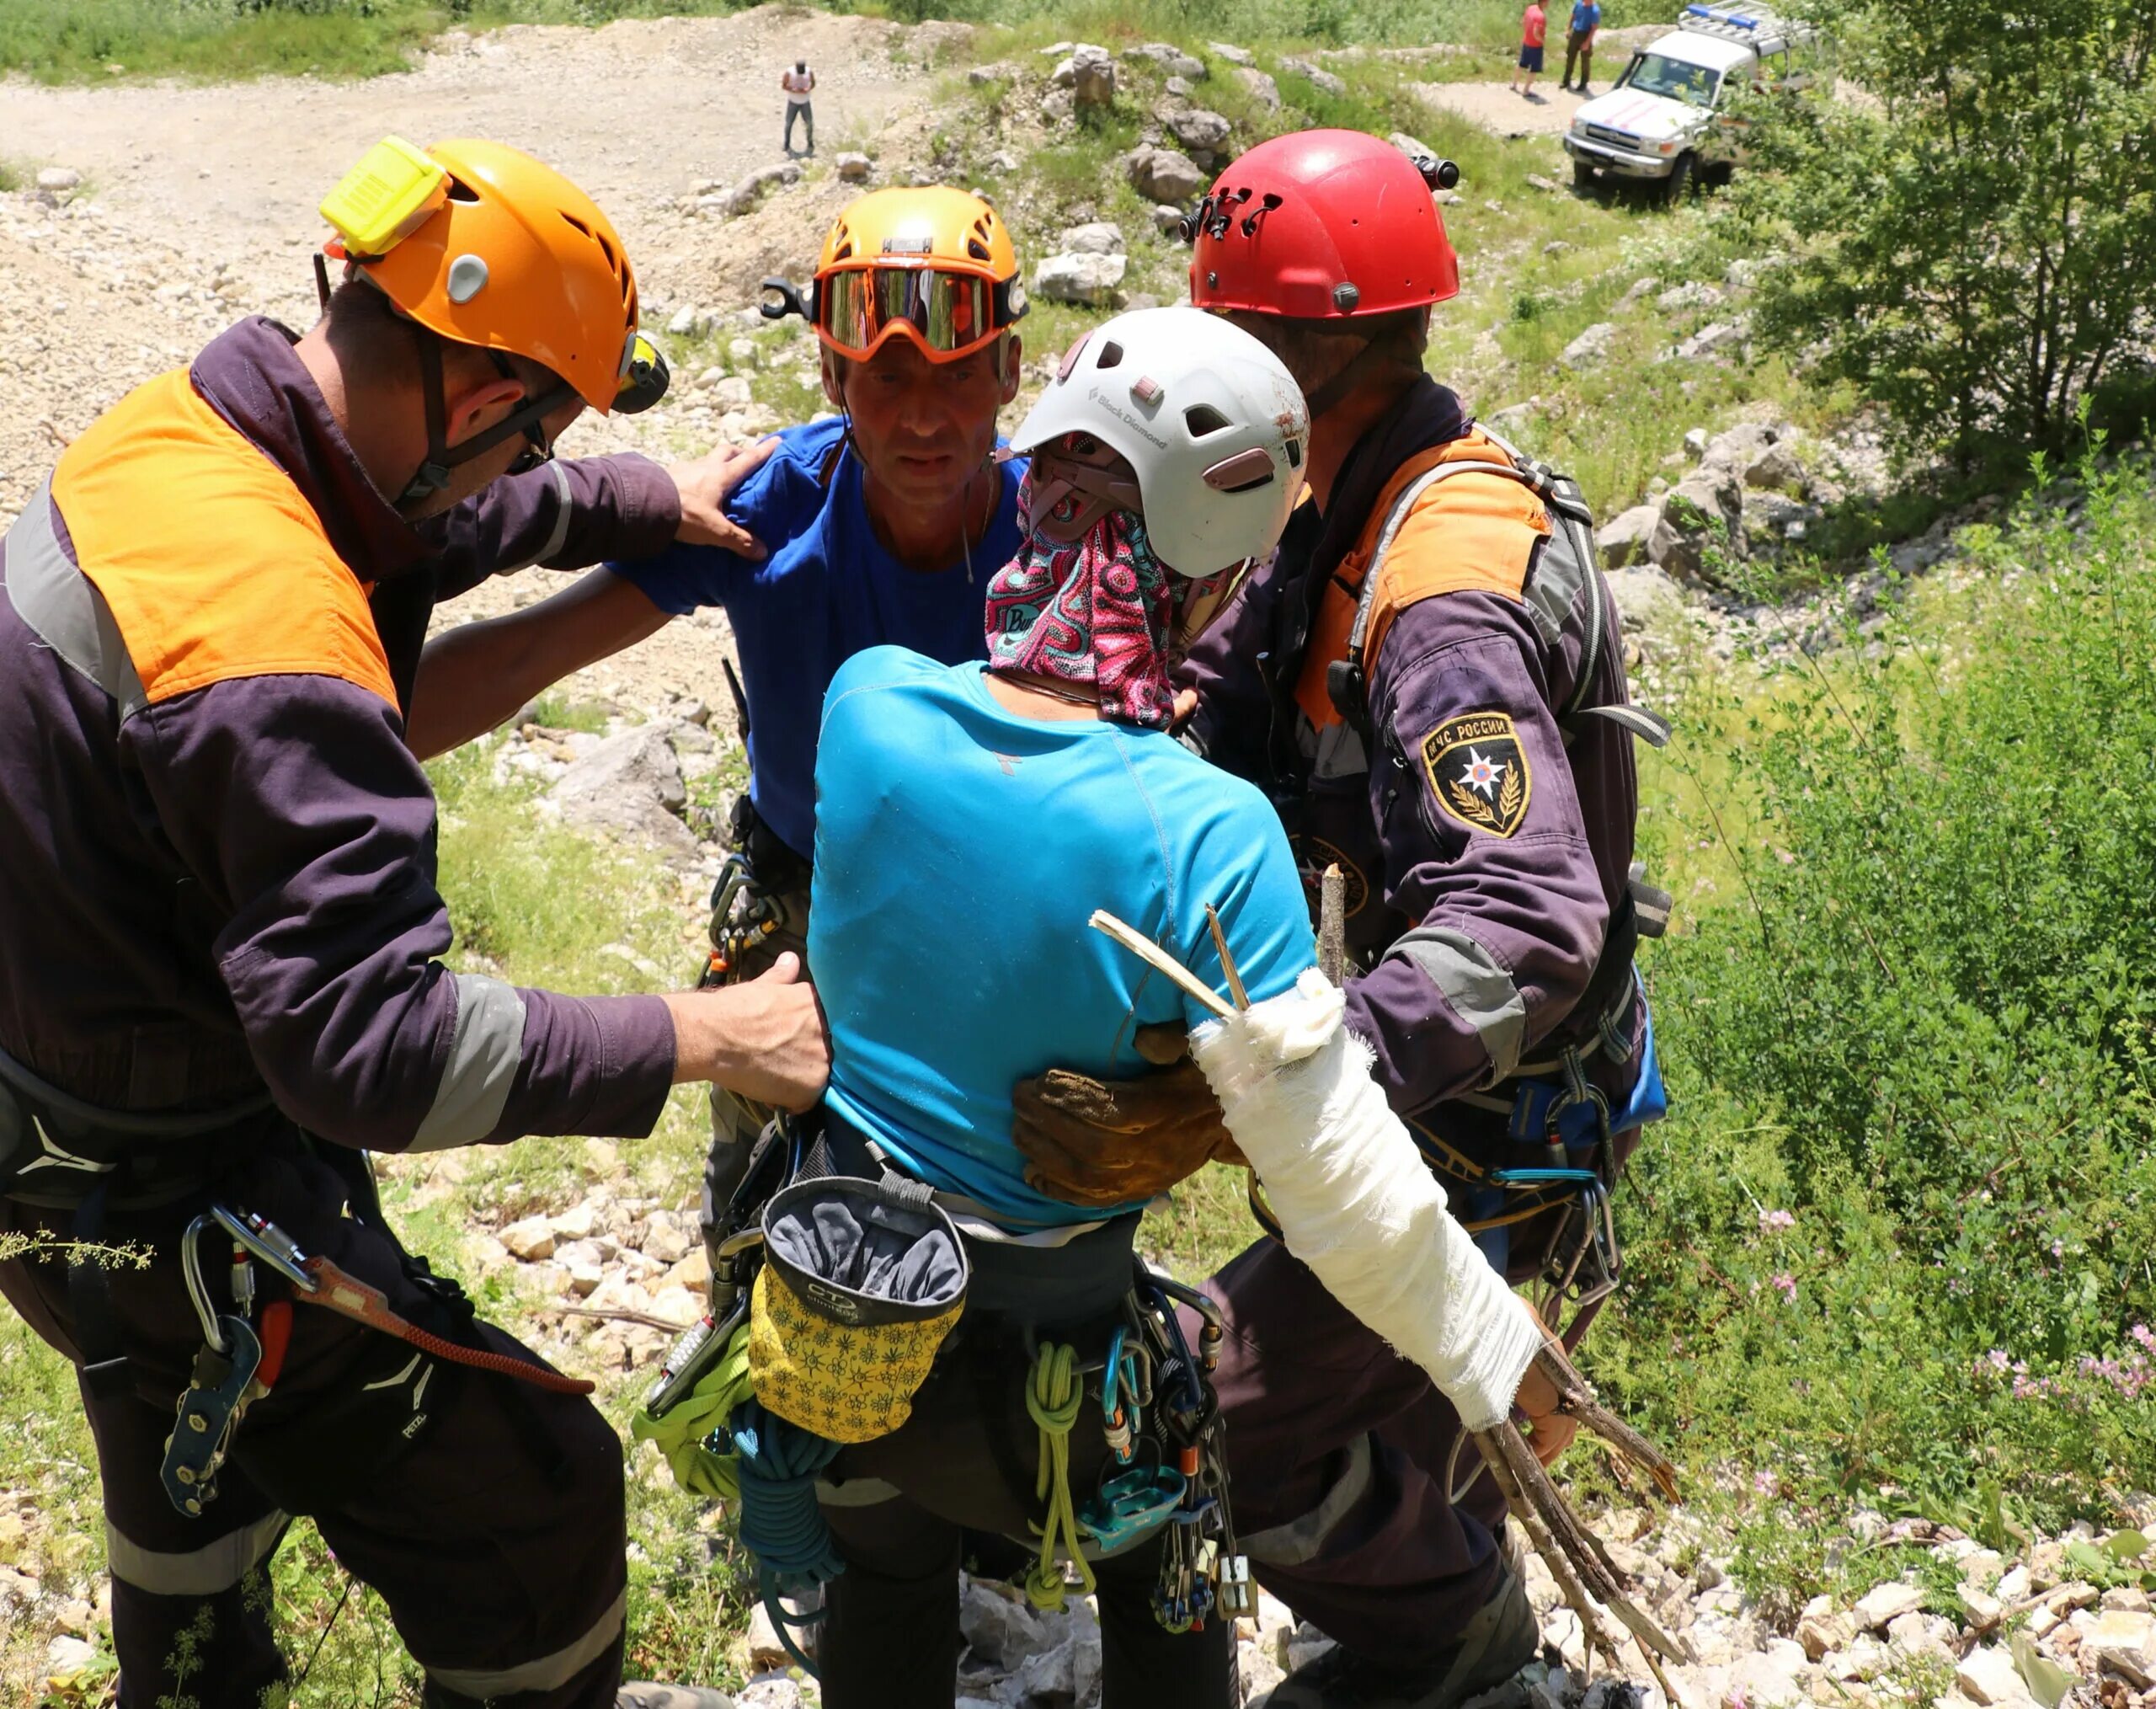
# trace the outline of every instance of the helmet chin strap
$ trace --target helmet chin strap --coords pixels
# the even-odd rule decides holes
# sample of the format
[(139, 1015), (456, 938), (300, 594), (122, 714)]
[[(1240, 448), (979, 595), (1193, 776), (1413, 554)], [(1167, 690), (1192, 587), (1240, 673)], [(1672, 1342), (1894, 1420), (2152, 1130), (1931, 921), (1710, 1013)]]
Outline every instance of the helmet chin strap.
[[(443, 366), (438, 342), (415, 323), (411, 323), (417, 343), (428, 442), (427, 455), (392, 506), (408, 517), (449, 484), (453, 470), (520, 434), (542, 444), (527, 430), (570, 400), (574, 393), (565, 384), (521, 404), (500, 422), (452, 446), (448, 444)], [(505, 379), (516, 377), (504, 359), (489, 350)]]

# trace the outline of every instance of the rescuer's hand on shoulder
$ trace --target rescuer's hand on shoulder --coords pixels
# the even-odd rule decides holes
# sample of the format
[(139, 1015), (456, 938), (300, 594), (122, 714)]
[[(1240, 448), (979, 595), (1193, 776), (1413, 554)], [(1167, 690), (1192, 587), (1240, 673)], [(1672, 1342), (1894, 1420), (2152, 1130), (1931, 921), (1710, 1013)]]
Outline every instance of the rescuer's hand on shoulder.
[(747, 449), (720, 446), (697, 459), (669, 466), (667, 473), (674, 480), (680, 498), (681, 521), (675, 538), (686, 543), (717, 546), (751, 561), (761, 561), (766, 555), (764, 547), (725, 514), (725, 505), (736, 489), (765, 463), (781, 442), (776, 436), (769, 436)]

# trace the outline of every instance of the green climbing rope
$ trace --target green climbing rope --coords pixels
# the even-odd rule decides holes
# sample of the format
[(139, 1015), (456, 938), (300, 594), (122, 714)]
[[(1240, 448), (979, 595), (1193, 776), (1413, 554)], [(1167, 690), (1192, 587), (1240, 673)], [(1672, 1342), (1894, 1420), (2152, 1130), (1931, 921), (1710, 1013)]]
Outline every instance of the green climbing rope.
[(1069, 1554), (1085, 1592), (1095, 1589), (1095, 1577), (1083, 1554), (1069, 1478), (1069, 1440), (1084, 1397), (1075, 1348), (1066, 1344), (1043, 1343), (1031, 1369), (1027, 1395), (1027, 1411), (1038, 1428), (1038, 1466), (1036, 1495), (1046, 1506), (1043, 1525), (1035, 1528), (1040, 1540), (1040, 1559), (1027, 1578), (1025, 1590), (1033, 1605), (1044, 1612), (1062, 1610), (1068, 1588), (1057, 1559), (1059, 1546)]

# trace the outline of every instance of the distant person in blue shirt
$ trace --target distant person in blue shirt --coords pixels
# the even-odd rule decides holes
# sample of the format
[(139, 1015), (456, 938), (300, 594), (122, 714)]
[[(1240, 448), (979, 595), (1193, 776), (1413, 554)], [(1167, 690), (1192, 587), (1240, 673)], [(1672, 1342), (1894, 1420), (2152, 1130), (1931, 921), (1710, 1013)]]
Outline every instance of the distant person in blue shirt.
[[(1183, 307), (1121, 315), (1082, 339), (1017, 436), (1031, 454), (1023, 546), (989, 585), (988, 662), (946, 665), (896, 646), (858, 654), (833, 679), (821, 725), (810, 957), (833, 1039), (825, 1140), (840, 1170), (873, 1176), (886, 1167), (937, 1189), (967, 1236), (974, 1272), (967, 1312), (897, 1433), (841, 1450), (825, 1515), (847, 1569), (829, 1584), (819, 1665), (829, 1709), (949, 1709), (959, 1644), (957, 1584), (962, 1529), (1026, 1541), (1038, 1519), (1037, 1426), (1022, 1405), (1030, 1346), (1053, 1340), (1098, 1362), (1121, 1322), (1140, 1205), (1085, 1210), (1034, 1190), (1012, 1136), (1015, 1083), (1056, 1065), (1124, 1076), (1145, 1071), (1136, 1035), (1155, 1025), (1182, 1038), (1204, 1013), (1167, 980), (1086, 924), (1103, 907), (1159, 942), (1214, 991), (1227, 987), (1204, 911), (1213, 904), (1252, 1001), (1287, 992), (1315, 958), (1304, 888), (1278, 815), (1260, 790), (1206, 763), (1174, 739), (1169, 671), (1179, 643), (1228, 596), (1246, 560), (1270, 553), (1300, 490), (1308, 413), (1284, 366), (1227, 321)], [(1147, 1600), (1159, 1575), (1162, 1531), (1149, 1525), (1128, 1547), (1096, 1560), (1103, 1645), (1103, 1709), (1225, 1709), (1233, 1691), (1232, 1620), (1179, 1633), (1163, 1629)], [(1069, 1439), (1069, 1485), (1082, 1506), (1108, 1455), (1097, 1413)]]
[(1593, 45), (1604, 13), (1598, 0), (1576, 0), (1571, 15), (1566, 40), (1566, 57), (1560, 88), (1574, 89), (1573, 70), (1576, 60), (1579, 67), (1577, 93), (1588, 95)]
[[(944, 664), (982, 657), (985, 583), (1019, 545), (1017, 505), (1023, 462), (996, 462), (996, 415), (1017, 395), (1023, 349), (1014, 327), (1026, 309), (1015, 249), (1001, 219), (979, 197), (942, 186), (877, 190), (847, 205), (827, 235), (809, 301), (788, 300), (813, 320), (822, 349), (822, 386), (841, 419), (789, 429), (735, 458), (728, 512), (738, 536), (729, 547), (675, 547), (645, 561), (611, 563), (552, 598), (504, 617), (452, 629), (429, 644), (414, 696), (408, 740), (427, 758), (496, 727), (550, 685), (652, 634), (673, 617), (708, 606), (726, 611), (739, 653), (749, 729), (750, 789), (737, 804), (731, 834), (758, 896), (781, 923), (731, 970), (753, 975), (783, 951), (805, 948), (817, 725), (831, 676), (852, 654), (881, 644), (902, 644)], [(723, 1204), (766, 1114), (722, 1094), (714, 1098), (714, 1151), (706, 1193)], [(714, 644), (710, 675), (715, 699), (722, 653)]]

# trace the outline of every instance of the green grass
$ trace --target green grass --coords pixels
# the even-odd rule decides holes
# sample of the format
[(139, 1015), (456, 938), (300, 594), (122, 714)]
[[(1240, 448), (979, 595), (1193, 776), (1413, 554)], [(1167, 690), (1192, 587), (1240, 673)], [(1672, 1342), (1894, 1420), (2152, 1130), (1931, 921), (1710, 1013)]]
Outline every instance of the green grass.
[[(13, 0), (0, 12), (0, 70), (18, 70), (45, 82), (106, 81), (117, 75), (229, 78), (271, 74), (363, 77), (403, 69), (412, 51), (444, 28), (483, 29), (509, 24), (599, 24), (621, 18), (722, 14), (741, 8), (729, 0)], [(1039, 19), (1101, 41), (1206, 33), (1229, 41), (1331, 45), (1457, 40), (1499, 51), (1517, 35), (1518, 8), (1508, 0), (1441, 0), (1433, 6), (1405, 0), (1229, 0), (1201, 7), (1191, 0), (1090, 0), (1073, 8), (1043, 0), (885, 0), (832, 8), (877, 13), (909, 23), (935, 16), (992, 24)], [(1610, 22), (1651, 13), (1646, 0), (1617, 0)]]

